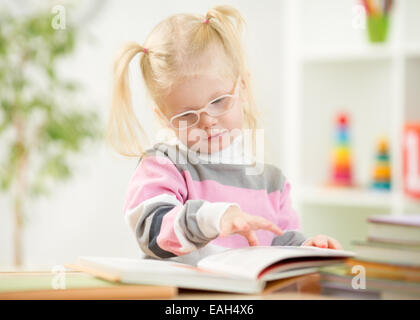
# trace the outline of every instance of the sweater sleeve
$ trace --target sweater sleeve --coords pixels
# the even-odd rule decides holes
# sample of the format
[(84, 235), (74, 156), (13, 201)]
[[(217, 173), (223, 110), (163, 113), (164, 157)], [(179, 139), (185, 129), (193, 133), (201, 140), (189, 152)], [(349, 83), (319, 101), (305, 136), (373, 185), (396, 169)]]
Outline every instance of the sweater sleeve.
[(281, 236), (275, 236), (272, 241), (271, 245), (274, 246), (301, 246), (307, 240), (303, 233), (300, 232), (295, 230), (289, 230), (284, 232)]
[(147, 156), (141, 160), (129, 183), (124, 209), (125, 219), (133, 232), (140, 247), (144, 253), (152, 257), (162, 259), (188, 254), (204, 246), (220, 234), (220, 220), (227, 208), (237, 203), (217, 202), (211, 202), (203, 200), (187, 200), (188, 192), (184, 178), (175, 166), (166, 156)]

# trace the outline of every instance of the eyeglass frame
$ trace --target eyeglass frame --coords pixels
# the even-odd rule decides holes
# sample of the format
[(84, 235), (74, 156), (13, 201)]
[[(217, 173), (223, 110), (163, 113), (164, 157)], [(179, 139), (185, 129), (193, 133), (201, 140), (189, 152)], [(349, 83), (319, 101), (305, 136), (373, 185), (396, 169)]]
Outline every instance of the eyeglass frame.
[[(156, 107), (156, 108), (161, 115), (172, 128), (178, 130), (184, 130), (192, 127), (199, 123), (201, 113), (207, 111), (207, 110), (212, 103), (222, 98), (226, 97), (237, 98), (238, 96), (238, 90), (239, 86), (238, 85), (240, 82), (240, 76), (239, 76), (236, 81), (235, 88), (234, 86), (233, 94), (224, 94), (210, 101), (203, 107), (197, 110), (191, 110), (185, 111), (173, 116), (168, 120), (168, 119), (158, 107)], [(193, 124), (189, 126), (185, 127), (178, 128), (172, 124), (172, 120), (177, 117), (181, 116), (189, 113), (193, 113), (197, 115), (197, 121)], [(219, 117), (226, 114), (227, 113), (231, 110), (234, 103), (232, 103), (232, 105), (224, 112), (216, 116), (209, 116), (213, 117)]]

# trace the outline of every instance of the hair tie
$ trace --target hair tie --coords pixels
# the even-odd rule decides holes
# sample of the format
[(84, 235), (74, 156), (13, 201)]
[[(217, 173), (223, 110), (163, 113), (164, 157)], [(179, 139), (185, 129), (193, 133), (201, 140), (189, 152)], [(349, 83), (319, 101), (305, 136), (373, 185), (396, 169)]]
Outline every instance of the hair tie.
[(207, 17), (204, 21), (205, 24), (209, 24), (209, 19)]
[(149, 53), (148, 52), (148, 49), (147, 48), (143, 48), (144, 55), (145, 54)]

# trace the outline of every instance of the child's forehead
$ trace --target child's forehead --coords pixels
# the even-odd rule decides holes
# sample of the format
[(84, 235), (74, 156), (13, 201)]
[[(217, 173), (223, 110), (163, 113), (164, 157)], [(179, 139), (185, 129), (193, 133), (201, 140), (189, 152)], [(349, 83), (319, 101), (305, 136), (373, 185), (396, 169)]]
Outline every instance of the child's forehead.
[(214, 44), (210, 44), (207, 48), (200, 52), (192, 52), (181, 58), (181, 61), (176, 68), (177, 70), (178, 78), (182, 80), (197, 77), (207, 76), (210, 77), (219, 77), (224, 80), (229, 75), (233, 77), (234, 70), (236, 69), (232, 60), (228, 57), (223, 49)]
[(192, 89), (193, 90), (197, 88), (208, 90), (216, 90), (220, 88), (224, 89), (223, 88), (230, 84), (234, 80), (228, 74), (224, 74), (213, 72), (207, 72), (209, 73), (204, 73), (187, 76), (178, 79), (173, 85), (171, 91), (182, 90), (188, 90)]

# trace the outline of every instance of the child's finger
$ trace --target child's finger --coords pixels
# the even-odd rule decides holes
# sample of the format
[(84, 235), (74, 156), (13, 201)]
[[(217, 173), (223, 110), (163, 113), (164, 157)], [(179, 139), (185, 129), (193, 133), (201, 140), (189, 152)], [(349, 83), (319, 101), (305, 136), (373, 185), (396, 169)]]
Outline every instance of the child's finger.
[(343, 249), (339, 242), (336, 240), (332, 238), (328, 238), (328, 247), (330, 248), (339, 250), (343, 250)]
[(270, 227), (270, 229), (269, 230), (276, 234), (280, 236), (283, 235), (283, 230), (276, 225), (275, 224), (271, 224)]
[(278, 235), (282, 235), (283, 233), (283, 231), (276, 225), (270, 221), (261, 217), (253, 217), (247, 222), (250, 224), (252, 229), (264, 229), (272, 232)]
[(248, 230), (250, 231), (244, 232), (239, 233), (244, 236), (247, 240), (250, 246), (257, 246), (259, 244), (258, 239), (256, 236), (255, 232), (252, 230)]
[(324, 248), (328, 248), (328, 242), (326, 238), (324, 237), (319, 237), (314, 239), (314, 242), (317, 247)]

